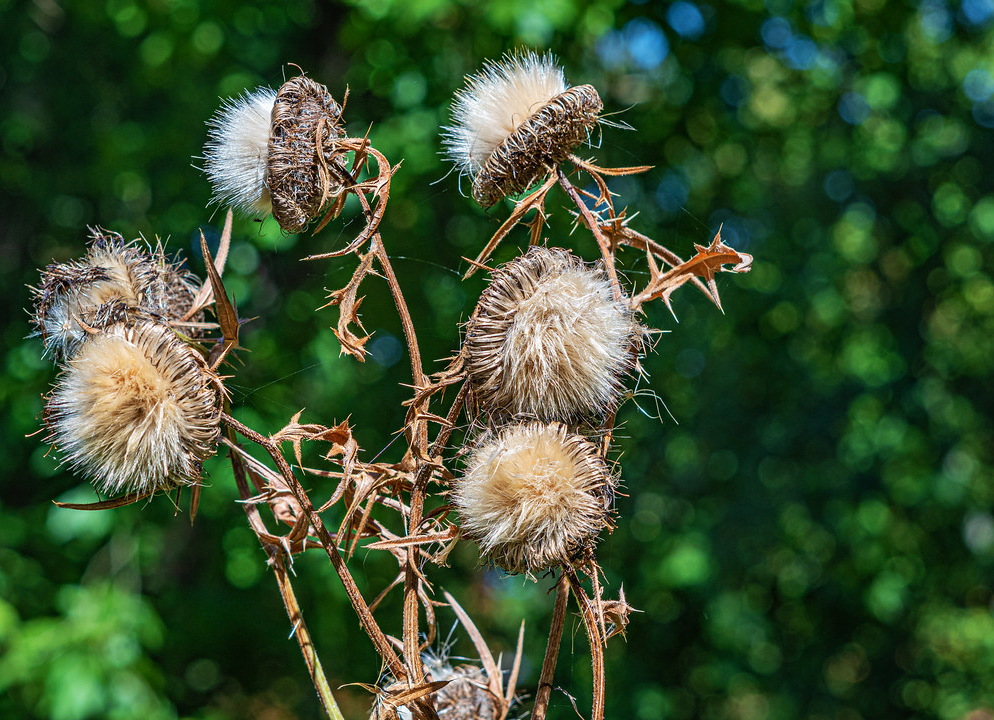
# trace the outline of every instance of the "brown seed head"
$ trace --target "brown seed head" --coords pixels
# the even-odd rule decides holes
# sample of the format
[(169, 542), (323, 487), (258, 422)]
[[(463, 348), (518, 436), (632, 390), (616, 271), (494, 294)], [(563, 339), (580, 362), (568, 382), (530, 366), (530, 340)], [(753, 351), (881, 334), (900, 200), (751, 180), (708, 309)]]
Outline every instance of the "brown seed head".
[(623, 302), (615, 301), (604, 273), (587, 265), (564, 249), (536, 247), (500, 268), (494, 275), (466, 329), (465, 348), (467, 369), (478, 406), (486, 413), (499, 416), (527, 415), (546, 421), (568, 421), (588, 414), (605, 414), (616, 407), (626, 377), (634, 366), (640, 328)]
[(532, 51), (507, 55), (499, 61), (487, 61), (479, 73), (467, 78), (466, 86), (457, 93), (452, 108), (452, 125), (443, 128), (443, 139), (449, 159), (455, 163), (461, 175), (471, 176), (473, 197), (484, 207), (490, 207), (504, 196), (521, 192), (564, 161), (573, 149), (587, 140), (598, 120), (603, 104), (596, 90), (588, 85), (570, 88), (562, 70), (551, 54), (539, 55)]
[(278, 91), (273, 109), (268, 151), (266, 181), (271, 199), (273, 216), (285, 232), (299, 232), (313, 219), (317, 217), (328, 202), (342, 191), (344, 179), (341, 171), (346, 169), (345, 160), (330, 141), (343, 135), (340, 125), (342, 109), (324, 86), (303, 76), (298, 76), (286, 82)]
[(217, 381), (199, 354), (178, 339), (166, 325), (150, 322), (111, 325), (87, 341), (66, 367), (46, 405), (46, 423), (50, 432), (47, 440), (58, 448), (65, 462), (91, 479), (100, 491), (108, 493), (143, 492), (198, 483), (203, 459), (212, 454), (219, 434), (219, 401)]
[(139, 246), (138, 241), (126, 242), (120, 234), (91, 227), (90, 247), (82, 260), (49, 265), (42, 273), (40, 286), (34, 290), (35, 304), (33, 319), (37, 334), (43, 337), (46, 354), (51, 354), (56, 361), (63, 361), (73, 356), (90, 334), (113, 324), (139, 318), (180, 319), (191, 306), (195, 293), (193, 276), (182, 269), (181, 264), (167, 259), (160, 247), (153, 252)]
[(483, 440), (472, 453), (463, 476), (454, 482), (451, 492), (452, 502), (460, 514), (462, 532), (479, 545), (482, 554), (507, 571), (534, 573), (559, 565), (568, 565), (583, 548), (591, 546), (602, 529), (611, 526), (610, 511), (615, 481), (595, 445), (580, 435), (572, 434), (561, 424), (528, 423), (508, 426)]
[(505, 196), (520, 193), (567, 159), (573, 150), (588, 139), (591, 131), (597, 123), (603, 104), (595, 88), (589, 84), (573, 87), (558, 95), (532, 114), (496, 148), (473, 180), (472, 195), (482, 207), (489, 208)]

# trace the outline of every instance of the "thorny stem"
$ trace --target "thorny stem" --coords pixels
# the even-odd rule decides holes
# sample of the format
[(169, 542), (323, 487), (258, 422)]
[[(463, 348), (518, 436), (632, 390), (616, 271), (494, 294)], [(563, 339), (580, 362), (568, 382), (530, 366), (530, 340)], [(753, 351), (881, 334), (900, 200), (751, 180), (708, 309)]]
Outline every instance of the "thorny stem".
[(606, 680), (603, 649), (604, 641), (596, 613), (584, 591), (574, 570), (569, 570), (564, 573), (568, 579), (571, 588), (577, 599), (588, 637), (591, 653), (591, 661), (593, 677), (593, 695), (591, 720), (604, 720)]
[(557, 178), (561, 186), (576, 206), (585, 224), (594, 236), (599, 246), (606, 270), (611, 283), (613, 296), (616, 301), (620, 301), (624, 298), (615, 266), (611, 243), (604, 235), (596, 218), (580, 197), (574, 186), (570, 182), (561, 167), (557, 166), (556, 171)]
[(552, 689), (552, 683), (557, 662), (566, 614), (567, 605), (570, 592), (570, 587), (565, 575), (561, 575), (556, 587), (557, 591), (550, 632), (531, 717), (531, 720), (544, 720), (547, 711)]
[[(385, 275), (400, 318), (411, 358), (412, 374), (414, 383), (419, 386), (424, 383), (424, 376), (418, 343), (410, 313), (382, 241), (381, 235), (377, 232), (373, 234), (371, 243)], [(366, 150), (375, 157), (381, 174), (386, 176), (383, 186), (379, 191), (381, 198), (375, 213), (372, 209), (364, 193), (356, 192), (368, 224), (378, 223), (389, 197), (389, 181), (391, 170), (389, 163), (381, 153), (370, 147)], [(354, 185), (358, 185), (355, 178), (348, 174)]]
[(300, 609), (286, 570), (284, 557), (281, 551), (274, 548), (271, 552), (276, 579), (293, 628), (293, 634), (300, 647), (319, 698), (326, 713), (331, 720), (344, 720), (324, 672)]
[[(270, 557), (290, 623), (294, 628), (294, 635), (300, 647), (319, 698), (326, 713), (331, 720), (344, 720), (322, 667), (285, 568), (282, 548), (262, 539), (262, 534), (268, 534), (256, 504), (244, 502), (243, 506), (250, 525), (256, 533)], [(247, 500), (251, 494), (247, 480), (244, 464), (240, 456), (232, 450), (229, 454), (238, 490), (242, 500)], [(233, 443), (236, 441), (234, 430), (230, 424), (224, 429), (228, 440)]]
[[(412, 545), (408, 550), (405, 571), (403, 614), (403, 652), (408, 672), (409, 683), (419, 682), (424, 676), (418, 639), (419, 624), (418, 620), (420, 580), (416, 571), (419, 561), (420, 549)], [(425, 381), (418, 343), (409, 310), (379, 233), (372, 235), (371, 246), (383, 270), (402, 324), (410, 356), (413, 383), (417, 387), (423, 386)], [(407, 530), (409, 535), (415, 534), (421, 522), (428, 474), (419, 472), (411, 492), (410, 506), (411, 510)], [(413, 446), (423, 452), (427, 442), (427, 428), (424, 422), (419, 420), (416, 424), (411, 441)], [(373, 215), (367, 199), (362, 192), (357, 192), (358, 197), (368, 222), (373, 222)], [(381, 168), (389, 166), (383, 156), (376, 152), (377, 161)], [(419, 458), (419, 471), (425, 466)], [(387, 197), (382, 197), (380, 204), (385, 204)]]
[(276, 464), (293, 495), (302, 508), (307, 520), (324, 549), (340, 579), (366, 633), (371, 640), (392, 674), (399, 679), (406, 678), (407, 674), (403, 665), (394, 653), (389, 641), (376, 622), (347, 567), (333, 538), (315, 511), (306, 493), (300, 485), (279, 449), (267, 438), (241, 423), (226, 413), (222, 413), (222, 421), (249, 440), (264, 448)]

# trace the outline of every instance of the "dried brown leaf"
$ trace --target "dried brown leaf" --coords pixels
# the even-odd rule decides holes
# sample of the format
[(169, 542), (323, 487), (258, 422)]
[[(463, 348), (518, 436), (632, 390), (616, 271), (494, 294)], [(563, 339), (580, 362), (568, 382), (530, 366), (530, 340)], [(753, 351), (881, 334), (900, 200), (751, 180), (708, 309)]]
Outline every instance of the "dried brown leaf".
[[(657, 274), (652, 277), (644, 290), (633, 299), (633, 307), (638, 307), (645, 302), (658, 298), (662, 299), (670, 311), (675, 315), (671, 303), (671, 297), (674, 292), (695, 277), (701, 278), (708, 289), (709, 296), (719, 309), (722, 308), (715, 278), (715, 273), (723, 271), (740, 273), (749, 271), (753, 257), (748, 254), (740, 253), (721, 241), (720, 228), (710, 245), (706, 247), (695, 244), (696, 255), (687, 261), (662, 274)], [(723, 267), (730, 264), (734, 266), (729, 268)]]

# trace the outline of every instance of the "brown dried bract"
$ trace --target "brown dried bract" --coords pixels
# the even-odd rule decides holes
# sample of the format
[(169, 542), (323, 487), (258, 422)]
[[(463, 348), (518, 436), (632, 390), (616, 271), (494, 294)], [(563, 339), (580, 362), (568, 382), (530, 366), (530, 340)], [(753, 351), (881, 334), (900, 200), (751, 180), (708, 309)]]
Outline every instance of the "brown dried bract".
[(473, 197), (485, 208), (489, 208), (505, 196), (519, 193), (569, 157), (571, 151), (585, 141), (596, 124), (603, 104), (595, 88), (589, 85), (581, 85), (569, 89), (557, 96), (529, 117), (494, 150), (474, 179), (472, 191)]
[(272, 203), (272, 214), (285, 232), (300, 232), (313, 219), (317, 217), (330, 199), (338, 195), (344, 187), (347, 167), (344, 155), (331, 141), (344, 136), (340, 126), (342, 108), (332, 97), (326, 87), (303, 76), (298, 76), (286, 82), (278, 91), (273, 111), (268, 153), (267, 181)]

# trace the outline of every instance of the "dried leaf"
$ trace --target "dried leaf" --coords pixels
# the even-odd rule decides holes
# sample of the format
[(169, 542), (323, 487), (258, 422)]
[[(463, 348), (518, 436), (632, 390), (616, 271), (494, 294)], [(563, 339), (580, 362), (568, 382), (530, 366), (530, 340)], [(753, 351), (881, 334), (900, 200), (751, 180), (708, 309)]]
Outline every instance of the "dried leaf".
[(211, 354), (211, 365), (216, 368), (229, 351), (238, 347), (239, 323), (237, 312), (233, 304), (227, 297), (221, 277), (214, 264), (204, 235), (201, 230), (201, 247), (210, 282), (212, 286), (216, 312), (222, 335), (221, 339)]
[(470, 617), (462, 607), (448, 591), (444, 591), (444, 596), (469, 635), (478, 653), (489, 680), (489, 690), (496, 697), (502, 697), (502, 676), (486, 643)]
[(429, 544), (434, 542), (443, 543), (449, 542), (459, 536), (459, 528), (451, 524), (446, 531), (442, 532), (411, 536), (400, 537), (393, 539), (383, 540), (364, 546), (368, 549), (386, 549), (406, 547)]
[(362, 256), (362, 260), (347, 285), (343, 288), (329, 292), (329, 302), (321, 307), (339, 306), (340, 314), (337, 326), (333, 330), (341, 345), (341, 352), (352, 356), (360, 361), (364, 361), (366, 352), (365, 345), (371, 337), (367, 335), (358, 335), (351, 330), (349, 326), (353, 324), (364, 332), (364, 328), (358, 314), (363, 298), (357, 298), (358, 287), (367, 274), (372, 273), (372, 263), (376, 253), (372, 251)]
[[(702, 278), (708, 290), (709, 296), (719, 309), (722, 309), (714, 274), (723, 271), (740, 273), (749, 271), (753, 259), (751, 255), (737, 252), (721, 240), (720, 228), (710, 245), (706, 247), (695, 244), (696, 255), (689, 260), (662, 274), (655, 274), (642, 292), (633, 299), (632, 305), (637, 308), (643, 303), (660, 297), (672, 314), (676, 317), (671, 304), (671, 297), (674, 292), (696, 276)], [(724, 268), (729, 264), (733, 264), (732, 268)]]
[(57, 501), (52, 501), (56, 506), (61, 508), (79, 510), (101, 510), (122, 507), (138, 502), (153, 495), (154, 490), (143, 493), (132, 495), (127, 495), (102, 501), (91, 503), (65, 503)]
[[(230, 208), (226, 215), (225, 221), (219, 243), (218, 254), (212, 265), (219, 275), (223, 274), (232, 235), (232, 228), (233, 214)], [(214, 289), (212, 281), (209, 277), (202, 285), (189, 309), (181, 320), (188, 321), (204, 308), (213, 302)]]
[(606, 623), (605, 640), (618, 634), (624, 637), (629, 620), (629, 615), (633, 612), (643, 612), (630, 606), (626, 600), (623, 586), (620, 587), (618, 600), (602, 601), (600, 610)]

